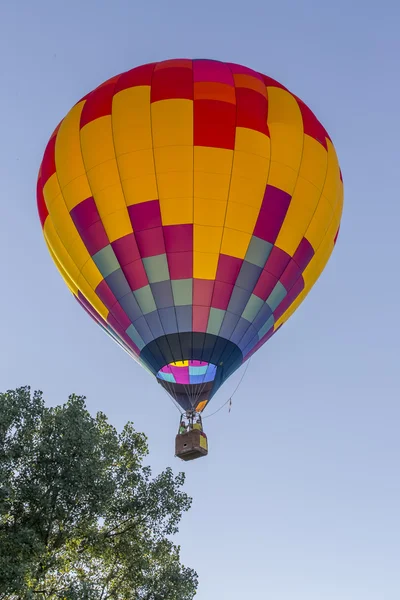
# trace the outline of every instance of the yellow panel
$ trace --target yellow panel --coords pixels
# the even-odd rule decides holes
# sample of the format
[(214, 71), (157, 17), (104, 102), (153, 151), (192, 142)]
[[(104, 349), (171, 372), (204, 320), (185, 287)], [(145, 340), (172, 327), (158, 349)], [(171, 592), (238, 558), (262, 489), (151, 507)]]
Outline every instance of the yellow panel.
[(94, 120), (85, 125), (81, 130), (80, 134), (83, 160), (85, 165), (86, 171), (90, 171), (94, 167), (115, 158), (114, 147), (112, 135), (111, 116), (107, 115)]
[(174, 172), (162, 173), (157, 173), (157, 183), (160, 202), (162, 199), (175, 198), (185, 198), (193, 196), (193, 171), (184, 172), (172, 171)]
[(162, 224), (167, 225), (182, 224), (193, 223), (193, 198), (173, 198), (171, 199), (164, 199), (160, 200), (160, 205)]
[(133, 231), (131, 223), (128, 212), (126, 208), (113, 213), (102, 217), (102, 222), (108, 237), (111, 243), (116, 240), (129, 234)]
[(65, 247), (68, 248), (79, 236), (78, 232), (63, 199), (61, 195), (54, 200), (51, 206), (51, 210), (49, 211), (50, 217), (53, 222), (56, 231)]
[(52, 201), (54, 201), (57, 197), (61, 195), (61, 191), (58, 180), (57, 173), (54, 173), (47, 181), (43, 189), (43, 193), (46, 205), (48, 209), (51, 205)]
[(323, 190), (323, 194), (329, 201), (333, 209), (340, 200), (341, 192), (341, 184), (339, 168), (336, 152), (331, 142), (327, 139), (328, 153), (328, 165), (325, 182)]
[(194, 223), (201, 225), (222, 226), (224, 225), (227, 203), (226, 201), (213, 200), (206, 198), (198, 198), (194, 197)]
[[(82, 101), (71, 109), (60, 125), (56, 140), (55, 149), (55, 158), (58, 177), (61, 189), (73, 180), (85, 174), (85, 169), (82, 157), (80, 135), (80, 120), (83, 107), (85, 102)], [(77, 199), (77, 204), (85, 198)], [(84, 197), (89, 197), (90, 193)]]
[(102, 316), (104, 320), (107, 320), (108, 315), (109, 311), (99, 299), (95, 293), (86, 282), (83, 276), (81, 274), (79, 281), (79, 286), (82, 293), (86, 299), (98, 313)]
[(90, 257), (90, 256), (81, 238), (78, 236), (73, 242), (67, 249), (68, 253), (71, 257), (72, 261), (75, 263), (79, 270), (84, 266)]
[(193, 277), (203, 279), (214, 280), (216, 276), (217, 269), (219, 257), (219, 254), (205, 253), (195, 252), (193, 259)]
[(200, 172), (194, 171), (194, 196), (200, 198), (206, 198), (226, 202), (228, 197), (231, 177), (230, 174), (226, 174), (210, 172)]
[(271, 161), (270, 166), (270, 170), (268, 178), (268, 184), (278, 188), (292, 195), (296, 182), (298, 176), (298, 172), (287, 166), (283, 164)]
[(123, 209), (127, 212), (127, 208), (120, 182), (116, 185), (110, 186), (95, 194), (94, 197), (97, 208), (102, 219), (107, 215)]
[(151, 122), (150, 113), (150, 86), (136, 86), (138, 87), (129, 88), (117, 93), (113, 98), (112, 113), (112, 123), (116, 155), (117, 156), (139, 150), (152, 148)]
[(230, 176), (232, 171), (233, 151), (228, 149), (194, 146), (194, 171), (226, 174)]
[(292, 168), (297, 172), (299, 168), (300, 164), (303, 147), (303, 122), (301, 112), (296, 100), (290, 93), (280, 88), (272, 87), (268, 87), (268, 114), (267, 121), (270, 133), (271, 141), (271, 160), (284, 164)]
[(328, 155), (326, 149), (317, 141), (308, 135), (304, 135), (304, 140), (303, 155), (300, 170), (300, 176), (314, 184), (318, 189), (322, 191), (326, 176)]
[(63, 194), (65, 202), (67, 206), (70, 211), (77, 205), (84, 200), (92, 196), (91, 190), (88, 182), (86, 174), (80, 176), (73, 180), (63, 188)]
[(333, 212), (330, 204), (324, 196), (321, 197), (310, 224), (306, 231), (305, 236), (311, 244), (315, 251), (317, 250), (328, 228), (333, 216)]
[(145, 175), (154, 175), (155, 171), (153, 151), (152, 149), (146, 149), (126, 154), (118, 157), (118, 166), (121, 180), (124, 181), (129, 179), (142, 177)]
[(90, 257), (81, 270), (81, 274), (93, 290), (94, 291), (99, 284), (103, 279), (103, 277), (98, 268), (91, 257)]
[(162, 173), (166, 173), (174, 171), (193, 171), (193, 146), (169, 146), (167, 147), (154, 148), (154, 157), (157, 174)]
[(183, 360), (185, 361), (178, 361), (171, 363), (172, 366), (179, 367), (185, 367), (189, 366), (189, 361), (187, 360)]
[(236, 127), (235, 150), (247, 153), (255, 154), (263, 157), (269, 160), (270, 156), (270, 138), (262, 133), (251, 129), (240, 127)]
[(93, 197), (95, 197), (97, 193), (110, 186), (115, 186), (120, 185), (120, 176), (118, 170), (117, 163), (115, 158), (98, 165), (87, 172), (87, 174)]
[(122, 182), (122, 185), (127, 206), (136, 204), (151, 200), (154, 200), (158, 198), (158, 193), (155, 173), (138, 178), (128, 179)]
[(244, 177), (250, 179), (258, 178), (262, 177), (265, 178), (268, 173), (269, 166), (269, 162), (268, 158), (248, 153), (247, 152), (235, 151), (233, 165), (232, 180), (236, 177)]
[(309, 181), (299, 177), (284, 221), (276, 241), (275, 245), (286, 252), (292, 257), (305, 233), (309, 225), (322, 193), (313, 185)]
[(234, 229), (252, 234), (259, 214), (259, 208), (255, 208), (250, 206), (233, 202), (228, 203), (225, 226), (230, 229)]
[(251, 234), (240, 231), (225, 228), (224, 231), (221, 250), (221, 253), (239, 258), (244, 258), (248, 248), (249, 242), (250, 244)]
[(154, 147), (171, 146), (193, 146), (193, 101), (185, 99), (169, 99), (156, 102), (151, 104), (151, 112), (153, 143)]
[(194, 225), (194, 252), (217, 253), (220, 251), (223, 229), (222, 227), (212, 227), (208, 226)]
[(46, 221), (43, 229), (43, 233), (47, 244), (50, 249), (74, 286), (77, 290), (77, 282), (79, 275), (79, 269), (73, 262), (70, 256), (63, 245), (56, 231), (53, 223), (51, 219), (46, 219)]
[(73, 295), (78, 296), (78, 288), (68, 274), (54, 253), (45, 236), (45, 242), (51, 257), (55, 264), (59, 272), (65, 283)]

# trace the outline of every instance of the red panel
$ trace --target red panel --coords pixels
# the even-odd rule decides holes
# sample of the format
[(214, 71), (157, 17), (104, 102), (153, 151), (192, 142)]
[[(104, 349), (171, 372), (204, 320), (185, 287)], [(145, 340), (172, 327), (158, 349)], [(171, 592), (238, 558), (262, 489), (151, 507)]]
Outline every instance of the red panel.
[(123, 272), (129, 284), (130, 288), (134, 291), (144, 286), (148, 285), (148, 278), (141, 258), (123, 267)]
[(101, 220), (101, 218), (94, 200), (92, 196), (78, 203), (70, 212), (71, 217), (75, 225), (79, 232), (81, 232), (87, 229), (95, 223)]
[(160, 211), (159, 200), (153, 200), (133, 205), (128, 207), (128, 211), (134, 232), (135, 232), (161, 226), (161, 215)]
[(166, 251), (167, 253), (184, 251), (188, 252), (193, 250), (193, 224), (180, 224), (178, 225), (171, 225), (163, 227)]
[(125, 89), (138, 86), (150, 86), (153, 72), (155, 67), (156, 63), (151, 63), (144, 65), (140, 66), (121, 74), (117, 83), (115, 87), (115, 94)]
[(236, 106), (230, 103), (213, 100), (195, 100), (194, 105), (194, 145), (230, 149), (234, 149), (236, 124)]
[(261, 273), (257, 283), (253, 291), (254, 294), (263, 300), (266, 301), (269, 296), (274, 288), (278, 280), (279, 279), (267, 271), (263, 270)]
[(193, 305), (204, 306), (210, 307), (213, 293), (214, 285), (214, 280), (196, 279), (196, 277), (193, 281)]
[(243, 259), (241, 259), (227, 255), (221, 254), (219, 258), (218, 267), (217, 269), (216, 280), (228, 283), (235, 284), (243, 262)]
[(208, 324), (209, 313), (210, 311), (210, 307), (202, 306), (193, 306), (192, 319), (192, 330), (199, 332), (206, 332)]
[(222, 310), (226, 310), (228, 306), (231, 296), (234, 285), (229, 283), (219, 281), (215, 281), (212, 299), (211, 304), (213, 308), (217, 308)]
[(272, 274), (278, 279), (280, 278), (291, 258), (288, 254), (279, 248), (275, 246), (272, 250), (267, 260), (264, 270)]
[(276, 240), (284, 220), (291, 200), (291, 196), (282, 190), (267, 184), (263, 201), (254, 231), (254, 235), (264, 240), (274, 244)]
[(334, 244), (336, 244), (340, 230), (340, 224), (338, 228), (338, 229), (334, 238)]
[(116, 319), (121, 326), (124, 331), (131, 325), (131, 321), (128, 317), (123, 309), (119, 303), (118, 301), (112, 308), (110, 312)]
[(193, 276), (193, 252), (174, 252), (172, 253), (168, 253), (167, 256), (168, 263), (170, 276), (171, 280), (182, 279), (187, 279)]
[(294, 301), (299, 295), (304, 288), (304, 281), (302, 275), (297, 280), (288, 294), (282, 301), (276, 309), (273, 314), (276, 322), (291, 305)]
[(46, 219), (49, 213), (48, 214), (47, 206), (46, 206), (43, 194), (43, 190), (41, 180), (42, 182), (41, 177), (38, 178), (37, 187), (37, 204), (38, 212), (42, 227), (43, 227)]
[(155, 70), (153, 75), (151, 87), (151, 102), (155, 102), (167, 99), (186, 99), (193, 100), (193, 77), (192, 70), (187, 68), (167, 68), (159, 70)]
[(267, 124), (268, 104), (267, 99), (257, 91), (240, 87), (236, 89), (237, 115), (237, 126), (256, 130), (269, 136), (269, 132)]
[(93, 256), (102, 249), (109, 244), (109, 240), (103, 225), (101, 221), (97, 221), (87, 229), (79, 232), (80, 236), (86, 247), (90, 255)]
[(294, 254), (293, 259), (297, 264), (302, 272), (306, 268), (309, 263), (314, 255), (314, 250), (312, 246), (308, 240), (304, 236)]
[(154, 256), (165, 253), (165, 249), (163, 233), (162, 227), (154, 227), (154, 228), (136, 232), (136, 240), (140, 255), (143, 258)]
[(176, 68), (183, 68), (192, 69), (193, 60), (189, 59), (166, 59), (168, 60), (161, 61), (156, 64), (155, 70), (158, 71), (163, 69)]
[(118, 301), (108, 285), (104, 278), (97, 287), (95, 291), (97, 295), (106, 307), (110, 310), (113, 305)]
[(295, 283), (301, 275), (301, 270), (296, 262), (292, 258), (289, 262), (285, 270), (280, 278), (281, 283), (288, 292), (290, 291)]
[(80, 127), (82, 128), (87, 124), (92, 121), (103, 116), (111, 115), (112, 109), (112, 103), (115, 87), (115, 83), (113, 80), (111, 83), (101, 86), (88, 95), (82, 111), (80, 122)]
[(118, 261), (121, 267), (130, 263), (140, 258), (140, 256), (135, 237), (134, 233), (130, 233), (123, 237), (116, 240), (111, 244)]
[(277, 87), (285, 90), (288, 91), (287, 88), (280, 83), (274, 79), (263, 74), (260, 74), (262, 78), (262, 79), (267, 87)]
[(328, 134), (322, 125), (318, 120), (310, 109), (302, 100), (295, 96), (298, 103), (302, 115), (303, 123), (304, 133), (310, 136), (323, 145), (327, 150), (327, 145), (326, 138), (330, 139)]
[(55, 152), (56, 136), (53, 136), (49, 141), (46, 147), (43, 158), (41, 166), (41, 172), (42, 186), (44, 187), (49, 178), (56, 172), (55, 156)]

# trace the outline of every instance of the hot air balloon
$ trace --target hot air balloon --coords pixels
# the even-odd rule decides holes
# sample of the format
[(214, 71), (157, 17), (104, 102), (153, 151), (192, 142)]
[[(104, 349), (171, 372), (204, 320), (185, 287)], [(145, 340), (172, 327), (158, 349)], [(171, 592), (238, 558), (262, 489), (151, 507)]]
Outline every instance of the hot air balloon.
[(275, 80), (242, 65), (209, 60), (178, 59), (143, 65), (112, 78), (81, 99), (62, 120), (48, 142), (40, 169), (37, 188), (38, 210), (47, 247), (67, 286), (84, 309), (117, 343), (150, 372), (186, 414), (187, 422), (181, 425), (175, 452), (182, 458), (195, 458), (207, 454), (207, 439), (201, 427), (200, 415), (222, 384), (282, 326), (305, 298), (323, 270), (336, 243), (343, 206), (343, 183), (335, 149), (327, 132), (304, 102)]

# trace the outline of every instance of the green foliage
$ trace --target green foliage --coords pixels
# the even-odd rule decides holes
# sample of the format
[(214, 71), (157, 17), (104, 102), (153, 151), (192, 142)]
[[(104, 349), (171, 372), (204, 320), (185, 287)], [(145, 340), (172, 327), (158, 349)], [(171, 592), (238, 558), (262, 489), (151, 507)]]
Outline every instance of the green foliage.
[(184, 483), (184, 474), (174, 475), (169, 468), (153, 479), (149, 466), (143, 466), (143, 460), (148, 452), (146, 437), (128, 423), (120, 434), (109, 423), (105, 415), (99, 412), (94, 418), (86, 409), (84, 398), (72, 395), (64, 405), (51, 408), (45, 406), (41, 391), (31, 394), (29, 386), (0, 394), (0, 600), (34, 599), (45, 600), (192, 600), (197, 587), (197, 574), (180, 563), (179, 550), (169, 537), (177, 532), (182, 513), (190, 508), (191, 500), (181, 489)]

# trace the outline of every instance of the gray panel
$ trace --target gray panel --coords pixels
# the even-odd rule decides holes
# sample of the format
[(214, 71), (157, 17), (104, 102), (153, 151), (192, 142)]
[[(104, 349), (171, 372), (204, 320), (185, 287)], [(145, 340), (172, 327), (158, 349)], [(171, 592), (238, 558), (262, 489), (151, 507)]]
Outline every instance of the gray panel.
[(135, 327), (131, 324), (127, 330), (126, 329), (126, 333), (138, 347), (141, 350), (145, 345), (145, 343)]
[(257, 334), (245, 348), (244, 347), (243, 353), (244, 358), (254, 347), (259, 341), (258, 335)]
[(127, 280), (122, 270), (120, 268), (115, 271), (106, 277), (105, 279), (110, 288), (118, 300), (119, 300), (124, 296), (128, 294), (131, 290)]
[(255, 236), (252, 236), (248, 249), (246, 253), (245, 260), (262, 268), (264, 267), (267, 259), (274, 245)]
[(175, 305), (178, 306), (192, 305), (193, 289), (193, 279), (181, 279), (179, 280), (172, 280), (172, 286), (174, 302)]
[(259, 331), (258, 334), (260, 339), (273, 327), (275, 320), (273, 315), (271, 315), (271, 316), (268, 320)]
[(243, 288), (252, 292), (254, 289), (261, 273), (262, 272), (262, 268), (256, 265), (250, 263), (245, 260), (242, 264), (239, 274), (235, 283), (236, 286)]
[(148, 314), (153, 311), (157, 309), (152, 292), (150, 287), (151, 286), (147, 285), (134, 291), (134, 294), (136, 299), (143, 314)]
[(157, 307), (158, 308), (162, 308), (171, 307), (174, 305), (173, 298), (171, 282), (169, 279), (165, 281), (157, 282), (150, 285)]
[(165, 335), (160, 318), (158, 311), (154, 311), (154, 312), (147, 314), (145, 318), (155, 339), (164, 335)]
[(92, 257), (101, 274), (105, 278), (120, 267), (120, 266), (113, 249), (112, 249), (111, 245), (108, 245), (98, 252)]
[(176, 316), (175, 308), (172, 307), (168, 308), (163, 308), (158, 310), (160, 318), (165, 334), (169, 334), (178, 333), (178, 328)]
[(130, 293), (121, 298), (119, 301), (123, 309), (127, 315), (129, 319), (133, 322), (141, 316), (142, 312), (137, 302), (133, 292)]
[(247, 304), (243, 313), (243, 318), (252, 323), (256, 317), (258, 313), (264, 304), (264, 301), (256, 295), (252, 294)]
[(241, 316), (246, 305), (251, 295), (251, 291), (249, 291), (235, 285), (233, 289), (229, 304), (227, 310), (232, 313), (237, 314), (235, 315)]
[(164, 281), (169, 279), (169, 272), (166, 254), (163, 254), (150, 257), (142, 258), (142, 261), (148, 277), (149, 283), (154, 283)]
[(249, 328), (250, 327), (250, 323), (246, 320), (241, 317), (238, 322), (230, 338), (232, 342), (238, 345), (240, 340)]
[(238, 343), (239, 348), (243, 351), (252, 340), (253, 338), (257, 337), (257, 332), (253, 325), (250, 325), (249, 329), (246, 332), (243, 337)]
[(268, 320), (271, 317), (272, 313), (271, 309), (268, 304), (265, 303), (261, 309), (257, 316), (253, 322), (253, 325), (257, 332), (258, 331), (261, 330), (260, 329)]
[(154, 337), (144, 317), (143, 316), (141, 317), (135, 321), (134, 325), (139, 334), (146, 344), (150, 343), (154, 338)]
[(192, 332), (192, 305), (188, 306), (177, 306), (175, 310), (176, 310), (176, 314), (177, 318), (179, 332)]
[(278, 281), (267, 300), (268, 305), (271, 307), (272, 313), (279, 306), (280, 302), (284, 299), (287, 294), (286, 290), (280, 281)]
[(240, 316), (229, 312), (226, 312), (220, 331), (219, 336), (227, 339), (231, 339), (230, 338), (239, 320)]

